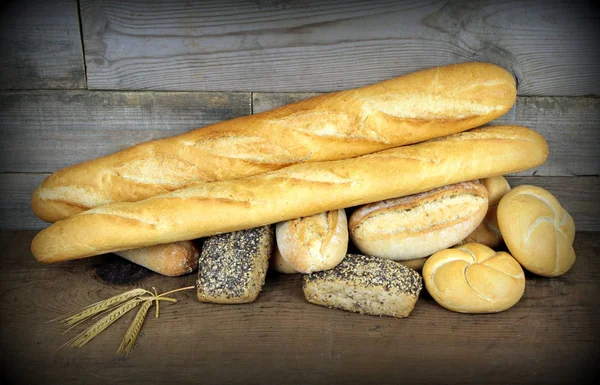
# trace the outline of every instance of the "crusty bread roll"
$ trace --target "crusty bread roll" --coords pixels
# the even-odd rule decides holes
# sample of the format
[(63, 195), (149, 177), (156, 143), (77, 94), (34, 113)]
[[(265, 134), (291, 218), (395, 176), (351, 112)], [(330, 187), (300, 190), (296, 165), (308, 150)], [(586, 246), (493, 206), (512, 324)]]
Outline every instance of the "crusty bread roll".
[(270, 268), (274, 269), (277, 272), (283, 274), (295, 274), (299, 273), (282, 257), (276, 242), (275, 241), (274, 251), (272, 256), (270, 260)]
[(418, 273), (413, 270), (392, 261), (370, 256), (350, 254), (334, 269), (318, 272), (303, 277), (303, 291), (307, 301), (319, 305), (365, 314), (396, 317), (400, 318), (408, 316), (415, 306), (422, 288), (422, 279)]
[(173, 243), (156, 245), (142, 248), (119, 251), (115, 252), (119, 256), (153, 271), (166, 276), (179, 276), (191, 273), (197, 269), (199, 253), (192, 241), (182, 241)]
[(215, 124), (177, 136), (148, 142), (102, 158), (92, 160), (57, 171), (45, 180), (33, 194), (32, 207), (35, 214), (43, 220), (54, 222), (98, 206), (114, 202), (137, 201), (186, 187), (196, 182), (208, 182), (234, 179), (263, 173), (297, 163), (348, 158), (446, 135), (480, 126), (508, 112), (516, 100), (515, 80), (506, 70), (488, 63), (465, 63), (421, 71), (361, 88), (319, 96), (261, 113)]
[(421, 258), (408, 260), (401, 260), (397, 261), (397, 262), (418, 272), (422, 272), (423, 267), (428, 258), (429, 257), (425, 257)]
[(352, 241), (362, 253), (394, 260), (407, 260), (426, 257), (435, 252), (454, 245), (475, 229), (481, 222), (487, 211), (488, 204), (487, 191), (479, 181), (469, 181), (445, 186), (421, 193), (374, 203), (359, 207), (350, 217), (349, 228)]
[(464, 313), (491, 313), (503, 311), (515, 305), (523, 295), (525, 287), (525, 278), (523, 270), (517, 261), (509, 254), (505, 252), (497, 252), (484, 245), (471, 243), (440, 251), (432, 255), (425, 263), (422, 273), (426, 289), (438, 304), (452, 311)]
[(346, 254), (348, 247), (348, 224), (344, 209), (338, 209), (305, 217), (297, 218), (292, 220), (281, 222), (276, 225), (276, 235), (277, 245), (280, 255), (295, 271), (306, 274), (317, 271), (328, 270), (339, 264)]
[(498, 226), (497, 217), (497, 206), (501, 198), (510, 190), (510, 186), (507, 181), (503, 176), (497, 176), (483, 179), (480, 181), (485, 187), (488, 192), (488, 210), (483, 220), (479, 226), (461, 242), (461, 244), (472, 243), (480, 243), (493, 248), (499, 247), (502, 243), (502, 236)]
[(576, 257), (575, 252), (572, 246), (575, 234), (575, 226), (572, 218), (552, 194), (542, 188), (528, 185), (517, 186), (502, 198), (498, 207), (498, 223), (505, 242), (512, 255), (530, 272), (547, 277), (554, 277), (566, 273), (574, 264)]
[(262, 226), (257, 228), (217, 235), (207, 238), (204, 242), (198, 264), (197, 295), (199, 301), (226, 304), (252, 303), (257, 297), (263, 287), (274, 242), (274, 238), (272, 226)]
[(542, 136), (527, 128), (515, 126), (492, 126), (454, 135), (414, 145), (401, 147), (346, 160), (299, 164), (265, 174), (232, 181), (206, 183), (139, 202), (104, 205), (55, 223), (37, 234), (32, 243), (32, 253), (39, 261), (50, 262), (79, 258), (126, 249), (191, 239), (279, 222), (318, 213), (426, 191), (449, 184), (513, 172), (537, 166), (545, 162), (549, 149)]

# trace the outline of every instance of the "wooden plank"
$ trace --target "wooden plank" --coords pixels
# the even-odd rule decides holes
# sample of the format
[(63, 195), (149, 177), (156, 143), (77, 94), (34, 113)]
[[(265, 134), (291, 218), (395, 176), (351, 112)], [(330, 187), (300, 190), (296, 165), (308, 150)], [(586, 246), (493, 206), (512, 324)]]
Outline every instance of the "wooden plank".
[(90, 159), (106, 155), (145, 141), (178, 134), (216, 122), (250, 114), (250, 93), (136, 92), (66, 91), (21, 91), (0, 93), (0, 133), (4, 139), (0, 144), (0, 172), (52, 172), (64, 167)]
[(520, 95), (556, 96), (600, 94), (600, 73), (596, 60), (600, 51), (597, 41), (599, 11), (591, 2), (533, 1), (414, 1), (255, 1), (246, 0), (193, 2), (184, 0), (161, 2), (142, 0), (124, 2), (117, 0), (81, 0), (81, 13), (89, 88), (97, 89), (115, 89), (292, 91), (330, 91), (358, 87), (425, 68), (467, 61), (485, 61), (498, 64), (515, 74), (518, 79)]
[(11, 230), (22, 229), (33, 229), (35, 230), (45, 228), (48, 224), (35, 216), (31, 209), (31, 197), (33, 192), (48, 174), (0, 174), (0, 229), (7, 229)]
[[(545, 164), (537, 168), (524, 171), (513, 175), (526, 176), (534, 175), (541, 176), (559, 176), (600, 175), (600, 152), (597, 148), (600, 144), (600, 99), (584, 97), (518, 97), (516, 104), (507, 114), (490, 123), (494, 125), (521, 125), (532, 128), (544, 136), (548, 143), (550, 150), (550, 155)], [(258, 113), (320, 94), (316, 93), (253, 93), (253, 112)]]
[[(510, 177), (509, 182), (513, 187), (524, 184), (529, 184), (542, 187), (554, 194), (561, 203), (573, 217), (578, 231), (600, 231), (600, 205), (598, 205), (597, 193), (600, 189), (600, 178), (596, 177)], [(31, 195), (34, 190), (48, 174), (0, 174), (0, 229), (10, 230), (31, 229), (40, 229), (46, 227), (46, 223), (36, 218), (30, 208)]]
[(2, 3), (0, 14), (0, 66), (0, 89), (23, 89), (58, 88), (63, 89), (86, 88), (86, 83), (77, 4), (76, 0), (10, 0)]
[(60, 383), (66, 385), (77, 383), (128, 385), (147, 383), (260, 384), (276, 383), (295, 384), (559, 384), (588, 383), (590, 374), (596, 373), (600, 342), (600, 296), (594, 294), (600, 291), (600, 260), (597, 256), (600, 240), (599, 233), (578, 233), (574, 241), (578, 259), (571, 271), (561, 277), (550, 279), (528, 275), (525, 296), (510, 310), (496, 314), (474, 316), (450, 312), (440, 307), (424, 291), (410, 317), (403, 319), (373, 317), (324, 308), (304, 302), (300, 277), (270, 275), (257, 301), (251, 304), (231, 306), (198, 303), (194, 291), (173, 294), (180, 302), (162, 306), (159, 320), (149, 314), (133, 353), (127, 359), (114, 355), (133, 315), (128, 314), (85, 347), (78, 350), (69, 348), (55, 349), (74, 335), (75, 331), (62, 335), (63, 328), (47, 320), (134, 287), (155, 288), (164, 291), (195, 284), (195, 274), (177, 278), (167, 278), (153, 274), (141, 275), (141, 280), (125, 285), (108, 285), (102, 281), (102, 270), (111, 259), (100, 257), (46, 266), (35, 261), (28, 250), (33, 232), (1, 232), (0, 239), (3, 255), (0, 261), (0, 294), (7, 311), (0, 312), (0, 357), (4, 363), (3, 376), (11, 383)]

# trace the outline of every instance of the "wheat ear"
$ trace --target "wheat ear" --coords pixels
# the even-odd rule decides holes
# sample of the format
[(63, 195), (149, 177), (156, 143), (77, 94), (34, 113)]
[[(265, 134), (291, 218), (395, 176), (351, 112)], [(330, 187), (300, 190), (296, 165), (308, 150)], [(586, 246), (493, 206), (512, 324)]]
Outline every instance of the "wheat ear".
[(140, 299), (131, 299), (124, 303), (89, 327), (80, 334), (65, 344), (75, 347), (82, 347), (113, 323), (125, 314), (134, 308), (140, 303)]
[(138, 288), (114, 296), (105, 300), (100, 301), (90, 305), (77, 312), (75, 312), (65, 315), (59, 317), (47, 322), (59, 321), (66, 326), (75, 326), (93, 317), (98, 314), (109, 310), (128, 300), (149, 292), (144, 289)]
[(153, 304), (153, 300), (146, 300), (142, 305), (138, 311), (135, 317), (131, 323), (117, 351), (117, 354), (124, 353), (128, 356), (132, 349), (136, 341), (145, 319), (148, 311)]

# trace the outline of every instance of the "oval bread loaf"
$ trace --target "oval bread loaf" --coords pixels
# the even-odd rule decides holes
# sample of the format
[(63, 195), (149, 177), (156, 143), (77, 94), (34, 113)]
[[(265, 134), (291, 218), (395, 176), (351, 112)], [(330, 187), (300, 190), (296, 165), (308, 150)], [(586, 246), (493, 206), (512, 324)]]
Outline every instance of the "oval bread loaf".
[(345, 255), (348, 247), (348, 227), (345, 209), (339, 209), (282, 222), (276, 224), (276, 240), (281, 257), (296, 271), (304, 274), (331, 269), (341, 262)]
[(197, 269), (198, 265), (199, 252), (192, 241), (182, 241), (172, 243), (155, 245), (142, 248), (125, 250), (114, 252), (119, 256), (153, 271), (166, 276), (179, 276), (191, 273)]
[(490, 313), (503, 311), (515, 305), (523, 295), (525, 288), (525, 278), (523, 270), (517, 261), (509, 254), (505, 252), (497, 252), (484, 245), (471, 243), (440, 251), (434, 254), (426, 261), (422, 273), (426, 289), (438, 304), (452, 311), (464, 313)]
[(421, 258), (408, 260), (399, 260), (398, 263), (402, 264), (402, 265), (410, 268), (418, 272), (422, 272), (423, 267), (428, 258), (429, 257), (425, 257)]
[(499, 247), (502, 243), (502, 236), (498, 226), (497, 217), (497, 206), (501, 198), (510, 190), (510, 186), (507, 181), (503, 176), (496, 176), (494, 177), (482, 179), (481, 182), (488, 192), (488, 210), (483, 220), (479, 226), (461, 242), (461, 244), (472, 243), (480, 243), (493, 248)]
[(352, 242), (365, 254), (395, 260), (407, 260), (425, 257), (435, 252), (454, 245), (475, 229), (482, 221), (488, 208), (487, 191), (479, 181), (471, 181), (441, 187), (422, 193), (366, 205), (353, 212), (349, 222), (349, 226)]
[(273, 255), (270, 260), (270, 268), (273, 268), (277, 272), (283, 274), (295, 274), (299, 273), (282, 257), (276, 242), (275, 241), (275, 245)]
[(491, 126), (414, 145), (400, 147), (351, 159), (295, 165), (265, 174), (236, 180), (197, 184), (193, 187), (138, 202), (111, 204), (95, 208), (56, 223), (38, 233), (32, 242), (31, 251), (37, 259), (44, 262), (54, 262), (91, 256), (109, 252), (197, 238), (270, 224), (332, 210), (364, 204), (426, 191), (448, 184), (519, 171), (541, 165), (548, 156), (548, 147), (542, 136), (527, 128), (515, 126)]
[(564, 274), (571, 268), (575, 261), (576, 255), (572, 246), (575, 234), (575, 226), (572, 218), (552, 194), (540, 187), (527, 185), (521, 185), (512, 190), (502, 198), (498, 207), (498, 223), (508, 249), (521, 265), (533, 273), (544, 276), (553, 277)]
[(489, 63), (464, 63), (420, 71), (357, 89), (322, 95), (268, 111), (215, 124), (180, 135), (141, 144), (102, 158), (88, 161), (57, 171), (43, 181), (33, 194), (32, 209), (37, 216), (48, 222), (55, 222), (98, 206), (116, 202), (138, 201), (189, 186), (195, 183), (237, 179), (278, 169), (296, 163), (344, 159), (459, 132), (485, 124), (509, 111), (516, 99), (515, 79), (505, 70)]

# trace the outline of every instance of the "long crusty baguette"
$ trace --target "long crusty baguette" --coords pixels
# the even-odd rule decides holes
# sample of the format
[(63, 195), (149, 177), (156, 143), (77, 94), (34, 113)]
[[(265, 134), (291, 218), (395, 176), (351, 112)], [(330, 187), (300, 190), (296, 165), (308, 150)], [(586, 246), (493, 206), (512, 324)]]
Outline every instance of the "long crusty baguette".
[(79, 258), (126, 249), (190, 239), (259, 226), (351, 206), (417, 193), (453, 183), (509, 173), (537, 166), (547, 159), (548, 147), (542, 136), (527, 128), (515, 126), (492, 126), (408, 146), (400, 147), (351, 159), (301, 164), (264, 174), (237, 180), (207, 183), (138, 202), (112, 204), (95, 208), (54, 224), (36, 235), (32, 243), (32, 252), (39, 261), (51, 262)]
[(514, 78), (502, 68), (486, 63), (466, 63), (421, 71), (358, 89), (322, 95), (262, 113), (215, 124), (177, 136), (145, 143), (105, 157), (89, 161), (58, 171), (47, 178), (33, 194), (32, 207), (35, 214), (50, 223), (63, 219), (97, 206), (115, 202), (137, 201), (185, 187), (193, 183), (235, 179), (259, 174), (303, 162), (344, 159), (459, 132), (482, 125), (506, 113), (517, 99)]

